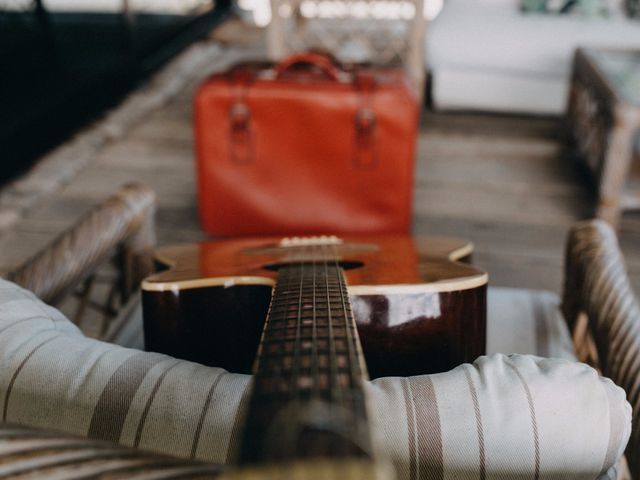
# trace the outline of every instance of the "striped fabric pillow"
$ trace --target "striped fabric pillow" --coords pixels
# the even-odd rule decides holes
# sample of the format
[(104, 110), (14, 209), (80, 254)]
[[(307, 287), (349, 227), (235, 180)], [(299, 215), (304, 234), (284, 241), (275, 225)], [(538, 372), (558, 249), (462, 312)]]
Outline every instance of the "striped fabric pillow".
[[(525, 478), (592, 478), (606, 473), (621, 455), (630, 433), (630, 410), (623, 391), (585, 365), (566, 360), (553, 360), (521, 355), (508, 356), (496, 354), (439, 375), (378, 379), (367, 385), (377, 448), (394, 462), (399, 479), (430, 478)], [(145, 353), (89, 339), (57, 311), (36, 299), (32, 294), (8, 282), (0, 280), (0, 420), (78, 434), (168, 454), (222, 464), (229, 462), (237, 442), (248, 395), (249, 376), (239, 375), (153, 353)]]

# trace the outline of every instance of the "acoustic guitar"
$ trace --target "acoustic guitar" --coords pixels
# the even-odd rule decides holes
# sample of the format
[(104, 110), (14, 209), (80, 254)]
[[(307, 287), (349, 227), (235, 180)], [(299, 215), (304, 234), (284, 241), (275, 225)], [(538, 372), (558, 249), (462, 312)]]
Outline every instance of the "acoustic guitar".
[(468, 264), (473, 247), (465, 241), (443, 238), (414, 239), (399, 234), (349, 238), (323, 237), (229, 240), (166, 248), (157, 251), (157, 263), (166, 270), (143, 281), (143, 309), (146, 348), (238, 372), (255, 373), (238, 463), (243, 468), (230, 475), (236, 478), (297, 478), (356, 479), (393, 478), (373, 460), (363, 385), (368, 376), (407, 375), (446, 370), (485, 353), (486, 292), (487, 274)]

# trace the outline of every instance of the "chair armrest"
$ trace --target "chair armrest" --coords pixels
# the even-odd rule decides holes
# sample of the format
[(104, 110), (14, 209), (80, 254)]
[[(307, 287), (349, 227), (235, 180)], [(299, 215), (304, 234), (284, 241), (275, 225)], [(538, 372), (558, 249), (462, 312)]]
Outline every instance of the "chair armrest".
[(626, 454), (633, 478), (640, 478), (640, 307), (631, 287), (614, 230), (605, 222), (599, 219), (578, 223), (571, 230), (568, 237), (566, 251), (565, 278), (562, 309), (573, 335), (576, 350), (584, 356), (595, 359), (602, 372), (625, 390), (633, 409), (632, 431)]
[(118, 255), (121, 270), (120, 291), (124, 300), (137, 289), (141, 280), (151, 272), (153, 265), (151, 250), (155, 244), (154, 218), (155, 208), (155, 194), (151, 189), (140, 184), (130, 183), (122, 187), (112, 196), (84, 216), (70, 229), (62, 234), (45, 249), (39, 252), (29, 261), (17, 269), (9, 273), (8, 278), (14, 282), (32, 291), (46, 303), (55, 304), (81, 282), (103, 262), (114, 255)]
[(9, 478), (27, 476), (31, 478), (98, 478), (121, 479), (144, 478), (150, 480), (172, 478), (192, 478), (208, 479), (217, 477), (221, 471), (219, 467), (198, 462), (145, 452), (135, 449), (116, 445), (109, 442), (94, 440), (40, 430), (22, 426), (0, 423), (0, 477)]

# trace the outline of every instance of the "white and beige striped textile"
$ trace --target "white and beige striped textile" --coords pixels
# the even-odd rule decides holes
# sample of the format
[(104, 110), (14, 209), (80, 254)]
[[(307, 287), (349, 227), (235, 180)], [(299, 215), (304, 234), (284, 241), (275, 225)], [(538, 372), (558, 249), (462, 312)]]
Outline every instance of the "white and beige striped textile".
[[(392, 460), (400, 479), (558, 479), (610, 478), (612, 468), (622, 453), (630, 433), (630, 408), (622, 390), (587, 366), (569, 360), (495, 354), (439, 375), (378, 379), (366, 385), (377, 449)], [(231, 461), (247, 399), (250, 378), (153, 353), (146, 353), (86, 338), (61, 313), (37, 300), (32, 294), (8, 282), (0, 280), (0, 420), (76, 434), (181, 457), (223, 464)]]

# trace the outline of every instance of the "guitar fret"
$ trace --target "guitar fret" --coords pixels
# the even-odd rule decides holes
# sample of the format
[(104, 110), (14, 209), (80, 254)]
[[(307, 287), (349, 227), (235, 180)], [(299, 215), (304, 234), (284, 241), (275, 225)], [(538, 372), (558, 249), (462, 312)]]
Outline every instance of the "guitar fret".
[[(295, 343), (295, 358), (299, 369), (315, 363), (315, 368), (312, 373), (316, 376), (320, 373), (320, 368), (334, 364), (332, 373), (336, 376), (342, 368), (352, 368), (349, 355), (348, 342), (353, 342), (353, 334), (355, 327), (347, 320), (351, 315), (351, 309), (342, 301), (346, 295), (346, 289), (340, 275), (335, 270), (327, 269), (326, 265), (310, 263), (292, 267), (285, 276), (279, 277), (270, 314), (270, 328), (265, 334), (263, 342), (272, 345), (264, 352), (270, 359), (283, 358), (292, 351), (291, 342)], [(339, 390), (333, 394), (341, 395)]]
[[(312, 336), (311, 332), (314, 328), (314, 324), (305, 325), (301, 323), (299, 326), (302, 333), (298, 336), (298, 327), (286, 326), (273, 331), (266, 335), (265, 336), (265, 340), (278, 339), (285, 338), (283, 339), (291, 340), (299, 337), (302, 338), (308, 338)], [(351, 336), (353, 329), (347, 328), (342, 324), (336, 325), (334, 324), (329, 336), (329, 325), (319, 326), (315, 325), (316, 336), (323, 338), (334, 338), (342, 336)], [(335, 341), (342, 340), (338, 338)]]
[[(263, 357), (275, 359), (282, 358), (293, 355), (293, 351), (289, 349), (274, 351), (268, 349), (262, 353), (264, 353)], [(349, 351), (345, 349), (345, 350), (336, 351), (336, 363), (339, 367), (343, 365), (346, 367), (348, 366), (348, 359)], [(307, 359), (312, 357), (309, 355), (301, 355), (300, 357), (301, 361), (308, 361)], [(321, 368), (325, 360), (318, 358), (318, 364)], [(319, 351), (318, 353), (323, 356), (328, 354), (328, 350), (326, 351)]]
[[(309, 375), (311, 371), (310, 368), (300, 368), (299, 372), (293, 368), (293, 361), (292, 357), (288, 357), (282, 360), (286, 366), (286, 367), (282, 369), (279, 375), (268, 375), (262, 378), (290, 378), (295, 375), (301, 377)], [(348, 380), (350, 371), (349, 367), (345, 364), (344, 366), (336, 368), (335, 371), (338, 375), (338, 376), (346, 374), (345, 380)], [(329, 375), (333, 372), (326, 366), (318, 369), (318, 374)], [(315, 386), (309, 384), (299, 389), (302, 390), (313, 390)], [(269, 393), (264, 391), (261, 393)], [(289, 359), (289, 362), (285, 361)], [(348, 384), (352, 386), (352, 383)]]
[[(345, 315), (343, 310), (333, 309), (331, 310), (321, 309), (314, 314), (310, 312), (300, 313), (295, 315), (289, 314), (276, 314), (270, 318), (275, 325), (283, 321), (290, 320), (306, 319), (310, 318), (315, 319), (318, 321), (323, 321), (328, 322), (330, 319), (339, 318), (344, 321)], [(346, 316), (350, 316), (351, 311), (348, 311)]]
[[(289, 386), (289, 380), (283, 377), (275, 378), (263, 379), (260, 383), (256, 383), (254, 387), (263, 390), (268, 390), (268, 393), (264, 393), (260, 398), (261, 404), (267, 407), (276, 403), (280, 403), (287, 400), (290, 395)], [(365, 400), (362, 395), (350, 394), (344, 396), (344, 402), (340, 408), (361, 408), (358, 404)], [(316, 396), (312, 390), (305, 390), (300, 393), (300, 397), (309, 398), (313, 398)], [(329, 374), (321, 375), (319, 379), (322, 385), (326, 387), (329, 385)], [(311, 377), (306, 377), (307, 382), (311, 382)], [(347, 383), (344, 386), (345, 390), (350, 387)]]

